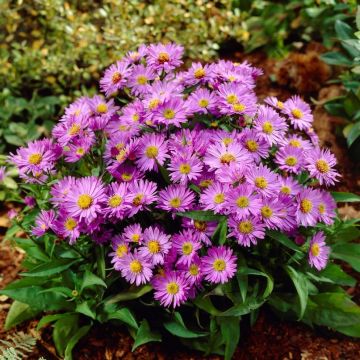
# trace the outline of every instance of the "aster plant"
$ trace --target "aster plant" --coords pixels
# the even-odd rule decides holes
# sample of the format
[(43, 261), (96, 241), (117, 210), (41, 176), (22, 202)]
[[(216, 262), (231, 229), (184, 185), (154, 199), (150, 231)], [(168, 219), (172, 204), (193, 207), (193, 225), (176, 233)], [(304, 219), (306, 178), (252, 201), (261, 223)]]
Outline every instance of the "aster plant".
[[(76, 342), (87, 333), (94, 323), (114, 322), (127, 326), (134, 339), (134, 349), (145, 342), (175, 337), (187, 346), (232, 358), (240, 336), (240, 323), (255, 322), (260, 308), (265, 304), (281, 316), (301, 320), (310, 325), (324, 325), (351, 336), (360, 336), (360, 310), (341, 286), (354, 286), (355, 282), (333, 259), (345, 260), (359, 272), (359, 245), (349, 243), (359, 235), (355, 220), (341, 221), (336, 213), (336, 201), (359, 201), (355, 194), (331, 193), (326, 189), (339, 181), (335, 157), (327, 150), (320, 149), (318, 139), (312, 128), (313, 116), (310, 107), (298, 95), (284, 101), (269, 96), (260, 104), (255, 93), (255, 82), (261, 71), (247, 63), (237, 64), (223, 60), (210, 64), (195, 63), (188, 69), (181, 68), (183, 48), (173, 43), (145, 45), (108, 68), (100, 81), (101, 95), (80, 98), (68, 107), (48, 139), (34, 141), (9, 156), (9, 162), (16, 165), (23, 180), (24, 210), (17, 215), (7, 235), (27, 252), (22, 278), (9, 285), (2, 293), (15, 299), (7, 319), (7, 328), (45, 311), (52, 312), (40, 319), (39, 327), (52, 323), (54, 340), (59, 354), (69, 359)], [(37, 202), (29, 206), (29, 197)]]

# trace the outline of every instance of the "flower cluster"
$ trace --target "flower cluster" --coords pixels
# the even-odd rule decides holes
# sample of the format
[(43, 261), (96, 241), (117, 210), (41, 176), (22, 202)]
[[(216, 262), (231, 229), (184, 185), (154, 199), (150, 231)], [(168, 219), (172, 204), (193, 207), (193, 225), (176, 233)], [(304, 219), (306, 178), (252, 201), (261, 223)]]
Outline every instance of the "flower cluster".
[[(226, 283), (237, 271), (237, 253), (244, 247), (253, 246), (265, 238), (267, 229), (281, 231), (296, 241), (301, 236), (313, 237), (309, 244), (309, 264), (320, 270), (325, 267), (329, 253), (323, 232), (314, 233), (312, 228), (320, 222), (329, 225), (334, 222), (336, 205), (330, 194), (320, 187), (333, 185), (339, 176), (335, 169), (336, 160), (329, 151), (320, 149), (317, 137), (312, 128), (313, 117), (309, 105), (296, 95), (283, 102), (274, 97), (269, 97), (259, 104), (255, 92), (255, 80), (262, 72), (247, 63), (238, 64), (222, 60), (212, 64), (193, 63), (189, 70), (177, 71), (182, 62), (182, 47), (175, 44), (155, 44), (141, 47), (108, 68), (100, 82), (100, 87), (105, 96), (83, 97), (71, 104), (52, 132), (52, 140), (34, 141), (10, 156), (10, 160), (19, 167), (20, 174), (27, 182), (44, 185), (51, 182), (51, 208), (43, 209), (36, 220), (32, 235), (41, 236), (50, 230), (73, 245), (79, 238), (89, 236), (100, 246), (110, 241), (113, 251), (109, 254), (114, 267), (126, 281), (137, 286), (149, 283), (153, 286), (155, 299), (165, 306), (177, 306), (212, 284)], [(216, 243), (213, 236), (227, 221), (225, 242)], [(79, 177), (74, 175), (85, 171), (92, 175)], [(210, 214), (211, 220), (195, 215)], [(67, 168), (78, 169), (70, 174)]]

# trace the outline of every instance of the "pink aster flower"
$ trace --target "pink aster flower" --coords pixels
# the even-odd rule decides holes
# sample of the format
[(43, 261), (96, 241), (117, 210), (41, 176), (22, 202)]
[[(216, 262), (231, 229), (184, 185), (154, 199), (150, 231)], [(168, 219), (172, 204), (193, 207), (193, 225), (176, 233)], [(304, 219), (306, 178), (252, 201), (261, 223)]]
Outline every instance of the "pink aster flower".
[(287, 115), (289, 119), (292, 126), (296, 129), (300, 130), (304, 130), (309, 129), (312, 125), (313, 119), (313, 115), (312, 115), (310, 106), (305, 102), (298, 96), (293, 96), (284, 103), (284, 107), (282, 112)]
[(108, 253), (110, 257), (112, 257), (111, 263), (114, 264), (115, 269), (119, 266), (117, 264), (123, 259), (125, 255), (127, 255), (130, 251), (130, 247), (128, 243), (124, 241), (123, 237), (119, 235), (117, 235), (112, 238), (111, 245), (113, 252)]
[(179, 306), (187, 300), (187, 293), (189, 289), (189, 283), (186, 279), (185, 275), (180, 271), (172, 271), (170, 272), (166, 272), (164, 276), (158, 276), (153, 283), (154, 291), (154, 298), (159, 301), (160, 301), (161, 305), (168, 307), (172, 306), (174, 308)]
[(137, 151), (137, 157), (136, 164), (141, 171), (152, 170), (158, 170), (158, 164), (163, 165), (165, 161), (169, 156), (167, 152), (167, 142), (164, 135), (152, 133), (150, 134), (143, 135), (140, 139), (139, 145)]
[(306, 226), (313, 226), (317, 223), (319, 216), (319, 207), (320, 203), (319, 194), (315, 190), (308, 188), (304, 188), (296, 197), (297, 210), (296, 213), (297, 221), (299, 225)]
[(309, 257), (309, 263), (311, 267), (314, 267), (319, 271), (325, 268), (328, 261), (330, 251), (330, 247), (326, 246), (325, 237), (324, 233), (320, 231), (320, 232), (316, 233), (310, 242)]
[(272, 171), (267, 167), (263, 165), (259, 165), (261, 166), (250, 169), (246, 177), (247, 182), (254, 187), (257, 192), (266, 197), (271, 197), (280, 190), (280, 186), (278, 180), (278, 175)]
[(68, 145), (64, 151), (65, 161), (71, 163), (77, 162), (78, 161), (82, 158), (88, 153), (89, 153), (91, 148), (95, 141), (95, 137), (91, 136), (87, 136), (76, 139), (72, 143)]
[(280, 187), (280, 194), (284, 196), (294, 196), (298, 194), (300, 192), (302, 188), (300, 184), (293, 178), (291, 176), (287, 177), (280, 177), (279, 175)]
[(138, 212), (147, 209), (147, 206), (151, 204), (157, 200), (156, 191), (157, 193), (157, 187), (156, 183), (146, 180), (141, 179), (133, 182), (129, 184), (129, 202), (132, 206), (130, 210), (129, 217), (133, 216)]
[(182, 63), (181, 59), (184, 51), (183, 47), (174, 43), (170, 43), (165, 45), (160, 43), (158, 44), (150, 44), (147, 49), (146, 55), (148, 67), (159, 73), (162, 71), (168, 72), (180, 66)]
[(136, 286), (140, 286), (141, 284), (145, 284), (151, 280), (152, 276), (152, 266), (148, 259), (144, 257), (136, 250), (132, 253), (128, 253), (122, 257), (119, 261), (115, 263), (115, 269), (121, 271), (121, 275), (131, 284), (135, 284)]
[(280, 147), (276, 154), (275, 161), (279, 166), (279, 169), (291, 173), (295, 174), (299, 174), (304, 168), (304, 155), (303, 151), (299, 148), (293, 147), (288, 145), (284, 147)]
[(310, 176), (318, 180), (321, 185), (334, 185), (340, 175), (334, 168), (336, 164), (336, 159), (334, 155), (327, 149), (321, 150), (320, 148), (316, 148), (312, 151), (308, 151), (306, 155), (307, 169), (310, 173)]
[(180, 154), (173, 153), (171, 159), (168, 169), (170, 172), (170, 177), (173, 182), (182, 184), (187, 186), (188, 181), (193, 181), (199, 178), (201, 174), (203, 166), (202, 163), (196, 155), (184, 154)]
[(182, 224), (184, 228), (189, 229), (193, 232), (192, 233), (196, 235), (199, 239), (202, 242), (206, 245), (211, 245), (211, 236), (213, 235), (216, 228), (217, 227), (217, 223), (213, 221), (208, 222), (196, 220), (184, 217), (182, 220)]
[(163, 124), (167, 126), (172, 125), (177, 126), (175, 127), (180, 127), (183, 122), (184, 124), (187, 120), (186, 115), (187, 117), (187, 110), (184, 101), (177, 97), (175, 97), (168, 100), (161, 104), (154, 110), (153, 117), (153, 124)]
[(239, 244), (243, 246), (248, 247), (252, 244), (256, 245), (258, 240), (259, 239), (263, 239), (265, 236), (265, 223), (261, 222), (259, 218), (255, 217), (249, 217), (238, 220), (233, 216), (229, 218), (229, 227), (232, 231), (228, 234), (228, 238), (234, 236), (237, 240)]
[(73, 217), (69, 216), (66, 212), (67, 211), (61, 210), (63, 211), (60, 211), (59, 215), (54, 224), (53, 230), (59, 237), (64, 238), (68, 238), (70, 243), (68, 244), (73, 245), (76, 241), (79, 238), (81, 229), (81, 225), (79, 221)]
[(215, 284), (219, 283), (224, 284), (235, 275), (237, 268), (237, 259), (232, 250), (224, 246), (218, 247), (213, 247), (208, 250), (207, 255), (201, 258), (202, 264), (202, 270), (206, 280), (210, 282)]
[(174, 212), (183, 212), (189, 210), (192, 206), (195, 199), (195, 194), (184, 185), (169, 185), (163, 190), (159, 192), (158, 206), (157, 207), (164, 210)]
[(284, 109), (284, 103), (282, 101), (278, 100), (278, 98), (274, 96), (270, 96), (266, 98), (265, 97), (264, 102), (280, 111)]
[(128, 192), (128, 183), (112, 183), (107, 186), (106, 193), (106, 198), (104, 207), (103, 212), (104, 210), (104, 215), (112, 219), (123, 219), (127, 211), (130, 207), (128, 197), (129, 199)]
[(197, 62), (195, 63), (193, 62), (190, 67), (183, 75), (183, 81), (186, 86), (191, 86), (196, 84), (200, 84), (204, 85), (213, 78), (214, 75), (212, 70), (213, 68), (212, 66), (208, 64), (202, 65), (201, 63)]
[(304, 139), (300, 136), (295, 134), (293, 135), (284, 137), (284, 139), (278, 144), (285, 146), (291, 146), (293, 147), (302, 149), (304, 151), (308, 151), (313, 149), (313, 146), (310, 141)]
[(150, 227), (145, 229), (143, 235), (143, 240), (142, 245), (139, 249), (139, 253), (143, 256), (149, 259), (153, 265), (164, 264), (164, 257), (170, 250), (172, 246), (170, 239), (170, 235), (167, 235), (163, 232), (157, 227)]
[(35, 221), (36, 226), (32, 228), (32, 234), (39, 237), (43, 235), (50, 229), (52, 229), (53, 225), (56, 215), (53, 209), (48, 211), (42, 209), (40, 213), (37, 217)]
[(116, 168), (116, 170), (111, 173), (112, 176), (118, 180), (116, 181), (129, 183), (139, 179), (143, 178), (144, 174), (144, 172), (139, 170), (137, 167), (128, 164), (124, 164)]
[(100, 179), (93, 176), (76, 179), (74, 187), (71, 188), (65, 199), (65, 206), (70, 216), (77, 218), (75, 219), (84, 220), (88, 224), (97, 218), (102, 212), (102, 207), (106, 200), (106, 196), (104, 186)]
[(100, 130), (104, 129), (111, 118), (116, 114), (119, 109), (119, 107), (115, 105), (114, 98), (107, 101), (100, 96), (96, 94), (94, 97), (88, 100), (88, 103), (92, 114), (90, 122), (90, 128), (93, 130)]
[(207, 89), (199, 88), (192, 93), (186, 101), (186, 105), (188, 109), (188, 112), (192, 114), (197, 113), (206, 114), (210, 113), (211, 114), (216, 114), (217, 110), (217, 97), (215, 93), (211, 92)]
[(240, 141), (243, 147), (250, 156), (256, 163), (260, 162), (261, 158), (266, 158), (269, 154), (270, 146), (268, 142), (263, 138), (259, 137), (258, 132), (254, 129), (250, 129), (246, 128), (239, 134)]
[(337, 208), (335, 200), (333, 198), (328, 192), (319, 190), (319, 203), (318, 207), (319, 213), (319, 220), (327, 225), (332, 225), (336, 216), (336, 208)]
[(54, 138), (58, 141), (61, 146), (65, 146), (69, 144), (73, 140), (78, 138), (84, 135), (85, 131), (90, 131), (87, 129), (88, 123), (89, 114), (78, 116), (69, 116), (66, 121), (62, 121), (53, 128), (52, 134)]
[(141, 244), (143, 240), (143, 231), (141, 225), (137, 223), (135, 223), (124, 228), (123, 232), (122, 237), (126, 242), (137, 244)]
[(128, 62), (122, 61), (118, 61), (105, 70), (104, 75), (100, 80), (100, 85), (101, 91), (103, 91), (107, 97), (110, 96), (127, 85), (127, 79), (132, 72), (128, 66)]
[(275, 229), (282, 228), (283, 220), (284, 216), (283, 215), (283, 208), (284, 204), (280, 201), (276, 199), (274, 199), (264, 198), (260, 210), (260, 216), (262, 220), (265, 224), (267, 228), (271, 229)]
[(149, 91), (149, 82), (155, 79), (156, 75), (152, 69), (148, 67), (146, 67), (142, 64), (133, 67), (131, 76), (130, 76), (128, 84), (128, 87), (130, 87), (133, 94), (137, 96), (145, 94)]
[(35, 198), (30, 196), (26, 196), (24, 199), (24, 203), (30, 208), (34, 208), (36, 204), (36, 200)]
[(76, 178), (74, 177), (69, 176), (65, 176), (64, 178), (59, 180), (52, 186), (50, 191), (51, 197), (50, 202), (56, 207), (62, 207), (66, 198), (70, 192), (75, 186)]
[(213, 184), (206, 188), (203, 192), (200, 197), (200, 203), (204, 206), (204, 210), (212, 210), (216, 213), (225, 213), (226, 209), (226, 202), (228, 194), (229, 188), (228, 184), (223, 184), (219, 182), (214, 182)]
[(187, 229), (173, 236), (173, 246), (176, 250), (178, 255), (179, 255), (178, 264), (182, 264), (189, 265), (196, 254), (197, 256), (197, 252), (201, 247), (201, 243), (199, 239), (191, 230)]

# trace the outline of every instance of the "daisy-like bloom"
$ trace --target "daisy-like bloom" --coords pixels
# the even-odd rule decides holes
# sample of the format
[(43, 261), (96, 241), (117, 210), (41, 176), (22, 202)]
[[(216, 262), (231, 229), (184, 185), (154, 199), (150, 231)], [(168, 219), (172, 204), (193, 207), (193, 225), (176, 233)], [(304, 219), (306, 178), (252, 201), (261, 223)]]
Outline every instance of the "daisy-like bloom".
[(318, 207), (319, 213), (319, 220), (327, 225), (332, 225), (336, 216), (336, 203), (332, 196), (327, 192), (325, 191), (318, 190), (319, 198), (319, 203)]
[(196, 84), (200, 84), (204, 85), (213, 78), (214, 75), (212, 70), (212, 66), (207, 64), (203, 65), (201, 63), (197, 62), (196, 63), (192, 63), (192, 64), (189, 69), (183, 75), (183, 81), (186, 86), (191, 86)]
[(105, 70), (104, 75), (100, 80), (100, 85), (101, 91), (103, 91), (107, 97), (110, 96), (127, 85), (127, 79), (131, 73), (131, 69), (128, 66), (128, 62), (122, 61), (118, 61)]
[(140, 224), (136, 223), (135, 223), (124, 228), (122, 236), (125, 241), (128, 242), (137, 244), (141, 244), (143, 240), (143, 231)]
[(248, 247), (252, 244), (256, 245), (258, 239), (263, 239), (265, 236), (265, 223), (261, 222), (259, 218), (255, 217), (249, 217), (241, 219), (240, 220), (232, 216), (229, 219), (229, 227), (232, 231), (228, 234), (228, 238), (234, 236), (239, 244), (243, 246)]
[(296, 197), (296, 202), (297, 206), (296, 217), (298, 224), (304, 226), (313, 226), (317, 223), (319, 216), (319, 209), (320, 201), (318, 192), (312, 189), (308, 188), (303, 188), (300, 193)]
[(157, 164), (164, 165), (165, 160), (169, 157), (167, 150), (167, 142), (164, 135), (160, 134), (150, 133), (152, 134), (147, 134), (141, 137), (137, 151), (137, 157), (136, 164), (141, 171), (153, 170), (157, 170), (158, 167)]
[[(111, 244), (113, 251), (108, 254), (112, 257), (111, 263), (116, 264), (124, 258), (125, 254), (126, 255), (130, 252), (130, 248), (128, 243), (124, 241), (123, 236), (117, 235), (112, 238)], [(113, 266), (116, 268), (117, 266), (118, 265)]]
[(32, 228), (32, 234), (39, 237), (45, 234), (48, 230), (53, 228), (53, 224), (56, 217), (54, 210), (50, 210), (46, 211), (47, 210), (41, 210), (40, 214), (37, 217), (35, 221), (36, 226)]
[(90, 152), (90, 150), (95, 141), (94, 137), (85, 136), (87, 137), (82, 137), (75, 140), (70, 144), (66, 147), (68, 149), (64, 150), (65, 160), (67, 162), (73, 163), (78, 161), (85, 155)]
[(183, 227), (191, 230), (194, 235), (195, 233), (196, 237), (198, 237), (200, 241), (207, 245), (211, 245), (211, 237), (214, 233), (215, 230), (217, 226), (217, 222), (210, 222), (195, 220), (189, 218), (183, 217), (182, 222)]
[(146, 67), (142, 64), (133, 67), (131, 76), (129, 78), (128, 85), (131, 89), (132, 93), (137, 96), (145, 94), (149, 91), (149, 82), (155, 79), (156, 75), (153, 71), (153, 70), (148, 67)]
[(186, 105), (190, 114), (198, 113), (205, 114), (211, 113), (214, 114), (216, 113), (217, 105), (217, 97), (215, 93), (211, 92), (207, 89), (199, 88), (190, 95), (186, 101)]
[(226, 206), (229, 210), (236, 218), (241, 219), (247, 217), (251, 214), (252, 216), (256, 216), (260, 214), (260, 210), (262, 205), (262, 201), (260, 196), (254, 193), (254, 187), (244, 184), (230, 190), (227, 197)]
[(299, 174), (304, 168), (304, 156), (303, 151), (299, 148), (293, 147), (288, 145), (279, 149), (276, 154), (275, 161), (279, 166), (279, 169), (291, 173), (295, 174)]
[(223, 143), (217, 143), (209, 146), (206, 154), (204, 159), (204, 163), (208, 165), (212, 169), (218, 169), (224, 166), (228, 166), (232, 164), (246, 164), (251, 162), (250, 158), (239, 143), (235, 142), (227, 146)]
[(307, 166), (306, 167), (310, 174), (310, 176), (318, 180), (321, 185), (334, 185), (340, 175), (334, 168), (336, 164), (336, 159), (334, 155), (327, 149), (323, 150), (319, 148), (315, 148), (314, 150), (307, 152), (306, 157)]
[(266, 158), (269, 154), (270, 146), (268, 142), (263, 138), (259, 137), (258, 132), (254, 129), (250, 129), (246, 128), (239, 134), (240, 141), (243, 147), (246, 151), (256, 163), (260, 162), (261, 158)]
[(277, 109), (278, 110), (282, 111), (284, 108), (284, 102), (281, 101), (277, 99), (278, 98), (274, 96), (270, 96), (266, 98), (265, 97), (264, 102), (273, 107)]
[(267, 228), (274, 229), (276, 229), (281, 228), (283, 221), (283, 206), (284, 206), (282, 202), (275, 199), (264, 198), (260, 210), (260, 216), (262, 220), (265, 224)]
[(219, 182), (215, 182), (204, 190), (200, 197), (200, 203), (204, 206), (204, 210), (212, 210), (216, 213), (224, 213), (226, 209), (226, 202), (228, 195), (229, 186), (227, 184), (223, 184)]
[(148, 66), (153, 70), (159, 73), (162, 71), (168, 72), (178, 67), (183, 63), (181, 59), (184, 51), (183, 47), (174, 43), (164, 44), (158, 43), (160, 44), (150, 44), (147, 49), (146, 55), (147, 61)]
[(105, 150), (103, 155), (104, 161), (105, 159), (106, 164), (110, 164), (111, 160), (116, 160), (117, 155), (119, 155), (120, 151), (124, 149), (128, 143), (130, 139), (129, 135), (126, 133), (121, 133), (117, 132), (110, 135), (110, 137), (107, 142), (105, 146)]
[(106, 196), (105, 205), (103, 210), (105, 215), (110, 218), (123, 219), (127, 211), (130, 207), (128, 199), (128, 183), (112, 183), (107, 186), (106, 192)]
[(187, 186), (188, 181), (193, 181), (197, 179), (201, 176), (202, 169), (203, 167), (202, 163), (196, 155), (186, 154), (179, 154), (173, 153), (171, 159), (168, 169), (170, 172), (170, 177), (173, 182), (182, 184)]
[[(118, 118), (121, 120), (120, 124), (126, 124), (130, 125), (133, 129), (136, 129), (137, 125), (139, 125), (143, 123), (145, 115), (145, 111), (144, 106), (141, 100), (134, 100), (134, 101), (128, 104), (121, 109), (122, 111), (122, 115)], [(131, 135), (135, 135), (135, 131), (131, 131)], [(119, 127), (118, 129), (116, 130), (121, 131)], [(129, 130), (128, 132), (128, 136), (129, 134)]]
[(294, 96), (284, 102), (284, 107), (282, 112), (287, 115), (289, 119), (292, 126), (296, 129), (300, 130), (304, 130), (309, 129), (312, 125), (313, 119), (313, 115), (312, 115), (310, 106), (305, 102), (298, 96)]
[(144, 172), (139, 170), (137, 167), (128, 164), (124, 164), (116, 168), (116, 170), (111, 173), (112, 176), (118, 180), (116, 181), (129, 183), (140, 179), (144, 176)]
[(283, 146), (289, 146), (302, 149), (304, 151), (308, 151), (313, 149), (313, 147), (310, 141), (303, 139), (302, 137), (295, 134), (295, 135), (288, 136), (284, 137), (284, 138), (279, 144)]
[(280, 177), (279, 175), (280, 187), (280, 194), (284, 196), (294, 196), (298, 194), (301, 190), (302, 188), (300, 184), (294, 179), (291, 176), (287, 177)]
[(184, 101), (177, 97), (175, 97), (170, 99), (159, 105), (156, 109), (153, 114), (153, 120), (154, 124), (163, 124), (167, 126), (173, 125), (180, 128), (181, 124), (187, 121), (187, 110)]
[(277, 200), (280, 204), (280, 215), (281, 221), (279, 221), (278, 226), (279, 229), (286, 232), (290, 232), (293, 231), (298, 228), (298, 224), (296, 218), (296, 204), (294, 203), (294, 199), (291, 197), (280, 194), (280, 195)]
[(254, 164), (249, 162), (250, 163), (234, 164), (230, 164), (229, 166), (225, 166), (221, 168), (216, 170), (215, 175), (216, 173), (216, 180), (222, 183), (236, 186), (245, 182), (245, 175), (246, 175), (249, 169)]
[(24, 201), (25, 205), (26, 205), (30, 208), (34, 208), (34, 207), (36, 204), (36, 200), (35, 198), (30, 196), (26, 196), (24, 199)]
[(172, 306), (173, 308), (177, 307), (183, 303), (187, 300), (187, 295), (189, 288), (189, 283), (186, 278), (183, 272), (179, 271), (171, 271), (165, 273), (164, 276), (158, 276), (153, 283), (154, 291), (154, 298), (159, 301), (160, 301), (161, 305), (168, 307)]
[(172, 246), (170, 239), (170, 235), (167, 235), (163, 232), (157, 227), (150, 227), (145, 229), (143, 235), (143, 240), (142, 245), (139, 249), (139, 253), (143, 256), (149, 259), (153, 265), (164, 264), (164, 257), (170, 250)]
[(257, 131), (259, 136), (265, 139), (270, 145), (275, 144), (282, 140), (287, 130), (287, 125), (283, 118), (281, 118), (277, 112), (268, 106), (259, 106), (257, 117), (254, 123), (254, 127)]
[(210, 282), (215, 284), (220, 283), (224, 284), (235, 275), (237, 268), (237, 259), (232, 250), (224, 246), (220, 246), (218, 247), (213, 247), (208, 250), (207, 255), (201, 258), (202, 264), (202, 270), (206, 280)]
[(157, 200), (156, 191), (157, 193), (157, 187), (156, 183), (146, 180), (141, 179), (133, 182), (129, 184), (129, 198), (128, 200), (131, 206), (131, 208), (128, 216), (130, 217), (134, 215), (138, 212), (147, 209), (147, 205), (151, 204)]
[(65, 109), (65, 114), (60, 118), (60, 122), (63, 123), (67, 123), (72, 121), (75, 119), (82, 118), (86, 120), (87, 121), (84, 125), (88, 126), (88, 119), (90, 115), (90, 110), (87, 97), (83, 96), (78, 99), (71, 104), (66, 108)]
[(189, 282), (190, 284), (199, 286), (204, 276), (204, 275), (202, 271), (202, 264), (201, 259), (196, 254), (192, 259), (189, 265), (179, 264), (178, 268), (180, 269), (178, 270), (183, 270), (186, 278)]
[(163, 190), (159, 192), (158, 206), (157, 207), (164, 210), (174, 212), (183, 212), (189, 210), (192, 206), (195, 199), (195, 194), (184, 185), (169, 185)]
[(324, 233), (320, 231), (314, 235), (310, 242), (309, 255), (309, 263), (311, 267), (314, 267), (319, 271), (325, 268), (328, 261), (330, 251), (330, 247), (326, 246), (325, 237)]
[(107, 124), (111, 117), (115, 115), (119, 109), (119, 107), (115, 105), (114, 98), (107, 101), (100, 96), (96, 94), (94, 97), (88, 100), (89, 106), (92, 113), (91, 119), (89, 125), (92, 130), (101, 130), (105, 128)]
[(94, 176), (90, 176), (77, 179), (74, 187), (71, 188), (65, 199), (65, 206), (70, 216), (80, 220), (84, 220), (88, 224), (97, 218), (98, 215), (101, 214), (103, 205), (106, 201), (105, 189), (103, 184), (100, 179)]
[(61, 122), (54, 127), (52, 133), (53, 137), (58, 141), (61, 146), (65, 146), (69, 144), (72, 140), (78, 138), (79, 136), (83, 136), (84, 132), (88, 125), (88, 119), (89, 115), (87, 113), (86, 115), (74, 116), (70, 116), (67, 121)]
[(178, 263), (181, 264), (189, 265), (199, 249), (202, 247), (201, 243), (199, 239), (191, 230), (187, 229), (188, 230), (184, 230), (178, 234), (173, 236), (173, 246), (176, 250), (179, 256)]
[(142, 284), (146, 284), (152, 277), (152, 266), (148, 259), (144, 257), (136, 250), (134, 250), (134, 253), (130, 253), (130, 252), (123, 256), (121, 260), (115, 263), (114, 269), (121, 271), (121, 275), (131, 284), (136, 284), (134, 285), (139, 286)]
[(54, 224), (53, 230), (59, 237), (64, 238), (68, 238), (69, 240), (69, 244), (72, 245), (76, 242), (77, 239), (80, 235), (81, 225), (78, 220), (70, 216), (66, 213), (67, 212), (63, 210), (61, 211), (60, 211), (59, 215)]
[(278, 180), (278, 175), (272, 171), (267, 167), (261, 164), (260, 166), (249, 170), (247, 176), (246, 174), (246, 179), (248, 183), (254, 187), (256, 191), (265, 197), (271, 197), (280, 190), (280, 186)]
[(70, 191), (72, 189), (75, 187), (76, 179), (75, 177), (67, 176), (65, 176), (52, 186), (50, 191), (51, 197), (50, 202), (56, 207), (62, 207), (64, 204), (64, 202)]

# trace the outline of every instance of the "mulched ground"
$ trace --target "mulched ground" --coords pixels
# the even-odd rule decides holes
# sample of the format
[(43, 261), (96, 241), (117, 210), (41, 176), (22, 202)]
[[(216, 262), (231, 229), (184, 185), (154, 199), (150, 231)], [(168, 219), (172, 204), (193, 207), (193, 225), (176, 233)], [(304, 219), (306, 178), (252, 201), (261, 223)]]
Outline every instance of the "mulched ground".
[[(336, 191), (349, 191), (360, 194), (360, 166), (349, 159), (344, 139), (336, 134), (336, 128), (343, 120), (328, 115), (321, 106), (324, 101), (340, 93), (342, 89), (337, 86), (326, 86), (326, 82), (331, 74), (329, 68), (319, 61), (318, 54), (322, 52), (322, 45), (310, 44), (302, 54), (291, 54), (284, 62), (276, 62), (261, 53), (245, 56), (239, 53), (232, 54), (230, 58), (240, 61), (246, 59), (253, 64), (264, 69), (264, 76), (259, 79), (257, 90), (260, 98), (270, 95), (276, 95), (283, 101), (293, 93), (300, 93), (309, 101), (314, 97), (318, 102), (314, 114), (315, 118), (314, 127), (320, 138), (322, 144), (330, 148), (335, 153), (339, 164), (338, 168), (343, 177), (336, 187)], [(341, 359), (360, 360), (360, 342), (322, 328), (312, 329), (302, 324), (280, 321), (270, 311), (263, 309), (255, 325), (251, 330), (245, 329), (233, 359), (245, 360), (252, 359), (312, 360)], [(124, 330), (110, 326), (96, 326), (77, 346), (74, 356), (76, 360), (94, 360), (137, 359), (142, 360), (163, 359), (206, 359), (201, 354), (197, 352), (188, 350), (180, 344), (153, 343), (142, 346), (131, 354), (132, 339)], [(47, 327), (40, 334), (35, 331), (37, 320), (29, 321), (6, 334), (3, 327), (7, 312), (11, 303), (10, 299), (0, 295), (0, 339), (6, 339), (14, 330), (32, 334), (38, 338), (36, 351), (28, 359), (33, 360), (43, 356), (48, 360), (58, 359), (51, 338), (51, 328)], [(23, 254), (7, 244), (0, 244), (0, 288), (17, 278)], [(345, 205), (339, 211), (344, 218), (360, 218), (359, 206)], [(360, 304), (360, 276), (348, 267), (344, 269), (359, 280), (356, 287), (348, 290), (354, 297), (354, 301)], [(0, 211), (0, 239), (7, 225), (5, 206)], [(207, 359), (220, 359), (220, 356), (211, 356)]]

